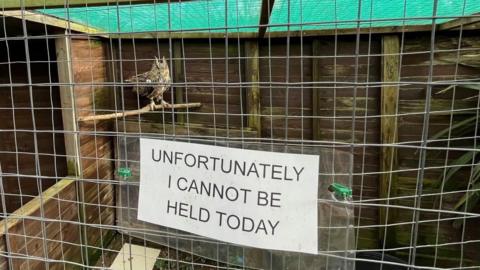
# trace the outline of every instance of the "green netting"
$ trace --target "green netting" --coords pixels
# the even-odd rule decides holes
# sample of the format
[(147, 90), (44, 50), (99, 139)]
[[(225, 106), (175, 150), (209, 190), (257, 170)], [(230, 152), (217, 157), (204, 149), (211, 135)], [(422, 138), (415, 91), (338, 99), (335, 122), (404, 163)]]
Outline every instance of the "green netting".
[[(270, 24), (274, 25), (291, 24), (290, 30), (299, 30), (356, 28), (358, 20), (361, 28), (374, 27), (431, 24), (433, 15), (433, 1), (422, 0), (318, 0), (276, 0), (274, 8), (271, 17)], [(480, 0), (438, 0), (437, 19), (436, 23), (442, 23), (451, 20), (455, 17), (469, 15), (480, 12)], [(288, 26), (272, 27), (272, 31), (288, 31)]]
[[(122, 6), (111, 6), (51, 9), (36, 10), (39, 12), (77, 22), (110, 33), (128, 33), (133, 32), (170, 31), (225, 32), (225, 28), (230, 32), (256, 32), (258, 28), (261, 0), (198, 0), (184, 2)], [(268, 31), (306, 30), (344, 28), (357, 28), (357, 20), (361, 28), (372, 27), (412, 25), (423, 25), (432, 23), (433, 9), (433, 1), (417, 0), (276, 0), (270, 20), (271, 27)], [(470, 15), (480, 12), (480, 0), (438, 0), (437, 23), (443, 23), (456, 17)], [(286, 24), (291, 24), (289, 29)]]
[(73, 8), (48, 9), (38, 10), (40, 12), (57, 17), (63, 18), (111, 33), (121, 33), (155, 31), (181, 31), (224, 32), (226, 28), (229, 32), (256, 32), (259, 19), (261, 0), (202, 0), (198, 1), (177, 2), (169, 4), (157, 4), (108, 6)]

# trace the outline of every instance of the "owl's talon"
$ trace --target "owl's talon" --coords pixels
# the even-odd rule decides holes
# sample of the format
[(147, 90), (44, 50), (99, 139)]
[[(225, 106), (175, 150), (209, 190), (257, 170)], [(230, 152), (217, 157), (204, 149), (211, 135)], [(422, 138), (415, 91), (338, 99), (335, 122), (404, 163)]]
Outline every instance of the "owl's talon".
[(165, 106), (170, 105), (170, 104), (162, 99), (161, 102), (162, 105)]
[(150, 107), (151, 111), (154, 111), (155, 109), (155, 105), (156, 105), (154, 101), (152, 100), (150, 103)]

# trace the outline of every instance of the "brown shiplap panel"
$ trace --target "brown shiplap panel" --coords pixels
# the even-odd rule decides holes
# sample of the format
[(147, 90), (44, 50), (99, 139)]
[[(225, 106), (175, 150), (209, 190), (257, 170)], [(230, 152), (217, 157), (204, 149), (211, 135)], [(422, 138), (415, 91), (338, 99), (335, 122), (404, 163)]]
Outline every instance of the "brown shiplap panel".
[[(355, 57), (355, 52), (357, 40), (352, 37), (338, 37), (336, 48), (334, 37), (318, 39), (317, 72), (314, 77), (318, 80), (317, 88), (318, 112), (318, 134), (321, 140), (340, 142), (352, 142), (352, 128), (355, 123), (355, 129), (353, 133), (355, 143), (379, 143), (380, 136), (379, 132), (380, 126), (379, 109), (380, 99), (378, 87), (371, 87), (359, 86), (355, 89), (353, 84), (355, 81), (363, 83), (367, 82), (376, 83), (380, 82), (380, 43), (377, 37), (370, 40), (362, 38), (359, 42), (359, 57)], [(374, 174), (362, 176), (361, 173), (374, 172), (379, 172), (379, 147), (362, 147), (358, 146), (353, 149), (353, 171), (357, 174), (353, 178), (353, 193), (356, 198), (373, 199), (378, 197), (378, 180), (379, 174)], [(356, 219), (360, 226), (365, 225), (378, 224), (378, 207), (356, 207), (355, 211)], [(358, 241), (358, 248), (375, 248), (378, 244), (378, 228), (363, 228), (357, 231), (359, 239), (369, 239), (369, 241)]]
[[(85, 211), (84, 222), (90, 224), (113, 225), (114, 219), (102, 219), (106, 215), (113, 215), (113, 185), (99, 183), (98, 180), (112, 180), (114, 171), (114, 166), (112, 161), (113, 151), (112, 136), (100, 135), (95, 133), (112, 131), (112, 123), (108, 121), (96, 121), (94, 122), (82, 122), (78, 124), (80, 133), (79, 139), (80, 145), (80, 160), (82, 167), (82, 178), (86, 180), (82, 182), (80, 191), (85, 204)], [(102, 114), (104, 110), (112, 109), (114, 94), (114, 88), (101, 85), (111, 81), (108, 73), (108, 67), (112, 64), (109, 59), (107, 45), (101, 41), (97, 40), (72, 39), (72, 66), (75, 83), (81, 83), (75, 86), (75, 100), (78, 117), (97, 114)], [(106, 243), (100, 238), (101, 233), (111, 233), (111, 230), (102, 230), (95, 226), (94, 227), (86, 225), (88, 230), (84, 237), (85, 245), (96, 247)], [(96, 83), (87, 85), (92, 82)], [(103, 246), (99, 248), (107, 248)], [(88, 205), (95, 205), (94, 207)]]
[[(303, 112), (304, 120), (288, 118), (287, 124), (288, 126), (287, 135), (289, 139), (312, 139), (312, 120), (307, 118), (312, 116), (312, 93), (311, 86), (299, 87), (301, 85), (289, 86), (287, 95), (287, 85), (275, 85), (271, 88), (266, 86), (270, 83), (301, 83), (312, 82), (312, 61), (310, 57), (306, 57), (302, 59), (297, 56), (310, 56), (312, 48), (311, 42), (304, 42), (303, 47), (303, 51), (297, 39), (291, 45), (289, 53), (285, 44), (285, 39), (272, 41), (271, 47), (266, 41), (259, 44), (259, 67), (260, 69), (259, 80), (261, 84), (260, 89), (260, 93), (262, 116), (262, 137), (285, 138), (285, 117), (293, 115), (300, 115), (297, 108), (303, 108)], [(274, 107), (283, 111), (269, 111), (267, 107)], [(287, 74), (287, 57), (289, 65), (289, 74)], [(303, 130), (299, 130), (298, 127), (301, 126), (303, 121)], [(288, 101), (288, 111), (284, 110)], [(290, 128), (293, 125), (298, 128)]]
[[(70, 253), (70, 255), (62, 258), (58, 252), (58, 248), (79, 250), (78, 233), (79, 228), (78, 224), (66, 222), (67, 221), (78, 222), (78, 206), (76, 200), (76, 193), (75, 182), (72, 180), (64, 179), (42, 193), (42, 199), (37, 197), (20, 208), (8, 219), (2, 221), (2, 226), (1, 231), (2, 239), (9, 240), (9, 252), (19, 255), (44, 257), (46, 255), (53, 259), (62, 259), (78, 263), (80, 259), (77, 253)], [(36, 269), (40, 269), (44, 263), (39, 261), (20, 259), (14, 259), (12, 269), (24, 269), (27, 264), (31, 267)], [(44, 221), (32, 218), (39, 217), (52, 221)], [(44, 242), (48, 250), (43, 251)]]
[[(413, 84), (400, 86), (400, 100), (399, 113), (411, 114), (398, 116), (399, 130), (398, 138), (401, 143), (409, 141), (418, 146), (422, 139), (422, 129), (429, 128), (429, 137), (450, 126), (450, 116), (448, 112), (451, 108), (452, 101), (455, 109), (476, 107), (476, 101), (469, 102), (463, 99), (472, 95), (470, 91), (457, 86), (454, 99), (452, 91), (436, 94), (441, 90), (447, 87), (450, 83), (432, 87), (431, 108), (428, 127), (423, 126), (426, 95), (426, 84)], [(466, 55), (477, 54), (480, 50), (480, 41), (477, 36), (464, 32), (461, 40), (458, 32), (436, 34), (432, 81), (448, 81), (479, 78), (480, 70), (467, 65)], [(423, 222), (419, 227), (419, 237), (417, 245), (428, 245), (435, 244), (438, 235), (439, 242), (446, 245), (438, 247), (437, 251), (433, 248), (423, 248), (417, 249), (417, 255), (423, 265), (432, 266), (434, 261), (433, 253), (437, 252), (437, 266), (448, 267), (460, 267), (460, 246), (448, 243), (462, 242), (462, 230), (453, 228), (452, 221), (433, 222)], [(405, 36), (401, 72), (401, 81), (427, 82), (430, 65), (430, 44), (429, 35), (421, 35), (412, 33)], [(419, 151), (414, 151), (410, 149), (398, 148), (399, 170), (413, 170), (398, 173), (399, 177), (397, 189), (399, 196), (415, 195), (419, 164)], [(426, 158), (424, 180), (424, 193), (437, 193), (441, 177), (444, 171), (441, 167), (445, 167), (446, 151), (430, 150), (426, 152)], [(412, 226), (405, 225), (390, 228), (397, 246), (408, 245)], [(473, 239), (480, 239), (480, 234), (478, 229), (479, 219), (471, 219), (467, 224), (468, 238)], [(442, 209), (451, 209), (462, 194), (442, 195)], [(421, 207), (438, 209), (439, 196), (430, 196), (423, 199)], [(464, 244), (464, 265), (478, 265), (479, 261), (477, 255), (466, 250)], [(412, 210), (399, 210), (393, 222), (412, 221)], [(422, 212), (419, 219), (423, 221), (430, 219), (437, 220), (438, 214)], [(455, 151), (448, 151), (448, 164), (465, 152)], [(394, 201), (398, 205), (413, 206), (413, 199), (404, 199)], [(465, 185), (468, 178), (468, 169), (464, 172), (460, 172), (457, 178), (459, 182), (465, 180)], [(469, 250), (480, 250), (480, 245), (475, 242), (469, 245)], [(450, 147), (465, 145), (465, 141), (453, 142)], [(454, 118), (453, 124), (464, 118), (460, 115)], [(445, 142), (428, 145), (435, 146), (446, 146)], [(398, 255), (408, 257), (407, 253), (398, 251)], [(454, 216), (442, 214), (441, 219)], [(458, 43), (460, 39), (462, 43), (458, 54)], [(440, 167), (436, 169), (430, 167)]]
[[(196, 96), (202, 101), (202, 107), (191, 112), (187, 119), (192, 123), (200, 123), (209, 126), (214, 126), (227, 128), (240, 127), (245, 124), (240, 114), (245, 112), (245, 108), (240, 102), (240, 95), (246, 95), (240, 89), (238, 85), (227, 85), (230, 83), (236, 83), (245, 82), (245, 78), (242, 78), (243, 71), (239, 66), (240, 60), (238, 58), (241, 52), (236, 43), (229, 44), (227, 53), (224, 42), (213, 42), (210, 48), (208, 42), (189, 42), (184, 44), (184, 58), (186, 87), (184, 100), (188, 100), (188, 102), (197, 102)], [(197, 113), (211, 113), (214, 111), (213, 107), (215, 107), (215, 112), (220, 114), (213, 117), (206, 115), (207, 117)], [(214, 85), (218, 83), (223, 85)], [(239, 116), (231, 115), (235, 114)]]
[[(4, 173), (17, 173), (29, 175), (36, 175), (34, 163), (36, 154), (33, 136), (37, 137), (41, 176), (56, 176), (61, 177), (66, 175), (66, 160), (61, 156), (65, 154), (65, 149), (63, 143), (63, 135), (59, 133), (55, 134), (55, 130), (62, 131), (61, 111), (53, 108), (60, 107), (59, 91), (57, 86), (35, 86), (32, 89), (33, 100), (31, 100), (29, 88), (24, 86), (0, 87), (0, 131), (0, 151), (6, 151), (0, 155), (0, 160)], [(4, 43), (0, 43), (0, 72), (0, 84), (7, 84), (14, 83), (23, 84), (28, 83), (27, 65), (20, 62), (25, 62), (25, 49), (23, 41), (9, 41), (9, 52)], [(45, 190), (57, 181), (41, 178), (36, 183), (36, 179), (8, 177), (3, 178), (5, 193), (14, 194), (8, 197), (7, 212), (11, 213), (27, 202), (41, 190)], [(56, 67), (54, 63), (54, 44), (50, 41), (50, 60), (48, 57), (46, 44), (44, 40), (31, 40), (29, 53), (31, 64), (32, 83), (56, 83), (58, 80), (56, 76)], [(16, 152), (24, 152), (29, 154), (21, 154), (17, 164), (16, 157)], [(27, 130), (30, 132), (12, 132), (13, 128)], [(56, 157), (46, 157), (54, 153), (60, 156)], [(34, 119), (35, 121), (35, 130), (43, 132), (34, 133)], [(35, 116), (32, 120), (32, 111)], [(12, 75), (12, 81), (8, 78)], [(17, 140), (15, 145), (15, 135)], [(24, 196), (20, 195), (20, 190)]]

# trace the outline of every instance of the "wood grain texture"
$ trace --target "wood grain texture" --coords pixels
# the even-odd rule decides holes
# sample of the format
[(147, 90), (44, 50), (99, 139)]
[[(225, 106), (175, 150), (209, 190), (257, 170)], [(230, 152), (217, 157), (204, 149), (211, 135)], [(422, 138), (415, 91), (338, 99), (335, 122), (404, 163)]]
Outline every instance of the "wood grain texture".
[[(312, 131), (315, 139), (335, 143), (351, 143), (360, 144), (353, 148), (353, 196), (357, 199), (361, 198), (365, 200), (378, 198), (379, 160), (379, 152), (380, 148), (371, 146), (360, 146), (364, 143), (378, 144), (380, 140), (380, 120), (378, 116), (380, 111), (380, 92), (375, 83), (380, 81), (380, 62), (381, 43), (377, 36), (370, 39), (362, 38), (358, 41), (359, 55), (355, 54), (357, 40), (353, 37), (330, 38), (314, 39), (312, 47), (314, 57), (312, 63), (312, 73), (315, 84), (313, 101), (316, 109), (313, 113), (316, 126)], [(355, 224), (362, 226), (377, 225), (379, 220), (379, 208), (370, 206), (357, 206), (355, 210)], [(378, 228), (373, 227), (368, 228), (358, 229), (358, 249), (379, 247)], [(359, 82), (358, 86), (353, 86), (351, 82)], [(366, 83), (372, 83), (372, 87)]]
[[(180, 84), (185, 82), (185, 78), (183, 64), (184, 64), (183, 57), (183, 41), (179, 40), (175, 40), (173, 43), (174, 64), (173, 65), (173, 80), (174, 88), (175, 98), (175, 104), (185, 103), (184, 97), (185, 93), (184, 87)], [(185, 123), (185, 114), (180, 113), (176, 115), (176, 121), (179, 123)], [(177, 83), (179, 85), (174, 85)]]
[(58, 182), (30, 201), (12, 213), (10, 217), (1, 221), (0, 236), (4, 251), (7, 246), (10, 253), (20, 257), (9, 260), (10, 263), (7, 268), (5, 260), (1, 269), (45, 269), (48, 267), (55, 270), (66, 266), (62, 263), (48, 263), (48, 259), (71, 261), (72, 262), (80, 262), (80, 258), (77, 253), (80, 252), (79, 239), (77, 236), (79, 232), (79, 225), (72, 222), (78, 222), (78, 205), (76, 194), (75, 181), (71, 178), (67, 178)]
[[(182, 49), (184, 54), (180, 58), (170, 54), (169, 42), (154, 42), (147, 40), (127, 40), (116, 44), (116, 48), (122, 47), (115, 56), (122, 61), (116, 64), (115, 70), (124, 72), (119, 75), (117, 81), (142, 72), (150, 68), (152, 59), (156, 56), (164, 56), (169, 63), (173, 59), (174, 68), (180, 66), (185, 76), (180, 76), (174, 83), (174, 88), (165, 93), (165, 100), (170, 103), (175, 103), (177, 99), (189, 103), (201, 102), (202, 106), (197, 109), (192, 109), (176, 114), (176, 116), (183, 115), (185, 123), (202, 124), (210, 127), (227, 128), (232, 128), (245, 126), (244, 120), (241, 115), (244, 111), (243, 88), (238, 85), (242, 76), (242, 69), (239, 65), (242, 61), (237, 57), (243, 53), (235, 42), (227, 46), (222, 42), (214, 42), (210, 45), (207, 40), (185, 42)], [(118, 109), (140, 109), (149, 101), (135, 95), (129, 87), (123, 87), (123, 91), (118, 91), (119, 95), (117, 105)], [(163, 110), (134, 119), (161, 122), (171, 122), (174, 115), (172, 110)], [(177, 93), (177, 89), (181, 90)]]
[[(6, 209), (9, 214), (14, 211), (59, 180), (54, 177), (64, 177), (67, 173), (62, 128), (62, 115), (60, 106), (59, 87), (47, 85), (57, 82), (56, 69), (55, 63), (49, 63), (48, 53), (53, 60), (55, 53), (53, 40), (48, 42), (48, 48), (45, 40), (35, 40), (29, 41), (30, 49), (29, 54), (31, 62), (27, 66), (26, 61), (24, 41), (9, 40), (7, 47), (5, 42), (0, 43), (0, 97), (0, 161), (4, 173), (19, 174), (19, 177), (5, 176), (3, 182), (7, 204)], [(28, 85), (29, 81), (27, 71), (30, 67), (32, 84), (31, 93)], [(35, 170), (36, 157), (40, 162), (39, 171)], [(38, 143), (36, 152), (34, 143), (35, 137)], [(37, 174), (43, 177), (36, 178)]]
[[(320, 105), (320, 100), (319, 100), (321, 96), (318, 89), (319, 85), (315, 84), (314, 83), (312, 91), (312, 131), (312, 138), (315, 140), (320, 140), (321, 136), (320, 135), (321, 131), (320, 126), (320, 120), (316, 117), (319, 115)], [(320, 55), (320, 42), (317, 38), (312, 41), (312, 56), (314, 57), (312, 60), (312, 81), (317, 83), (320, 79), (320, 75), (319, 73), (320, 71), (319, 60), (316, 56)]]
[[(99, 228), (98, 225), (113, 225), (114, 188), (112, 184), (102, 183), (98, 180), (113, 179), (114, 169), (113, 160), (113, 138), (109, 135), (100, 133), (112, 130), (112, 123), (101, 121), (92, 121), (88, 122), (77, 123), (79, 130), (79, 153), (82, 178), (92, 180), (79, 182), (80, 201), (87, 203), (81, 205), (80, 213), (82, 219), (87, 225), (82, 227), (83, 241), (84, 246), (104, 248), (107, 241), (109, 230)], [(71, 39), (71, 66), (74, 85), (76, 116), (81, 117), (102, 114), (112, 109), (112, 103), (114, 99), (114, 87), (106, 87), (102, 84), (109, 81), (108, 69), (111, 64), (106, 44), (99, 40), (91, 39)], [(94, 259), (100, 257), (96, 254), (100, 249), (88, 248), (85, 252), (85, 263), (89, 265), (97, 263)]]
[[(432, 86), (430, 118), (428, 127), (423, 127), (426, 92), (426, 87), (423, 83), (428, 80), (430, 49), (430, 40), (428, 35), (406, 34), (404, 42), (400, 80), (412, 84), (400, 86), (399, 95), (398, 138), (399, 143), (411, 142), (415, 145), (420, 145), (422, 129), (428, 128), (429, 137), (450, 126), (450, 120), (454, 125), (466, 117), (461, 114), (456, 114), (451, 118), (450, 109), (469, 109), (476, 110), (478, 100), (464, 100), (471, 95), (471, 90), (456, 87), (455, 91), (439, 92), (458, 80), (472, 80), (478, 78), (480, 74), (480, 70), (471, 65), (471, 55), (480, 54), (480, 38), (473, 33), (463, 32), (461, 40), (458, 32), (444, 32), (436, 35), (432, 82), (444, 81), (444, 84)], [(437, 242), (442, 246), (421, 248), (417, 249), (418, 263), (428, 266), (435, 265), (445, 267), (460, 267), (460, 261), (463, 260), (463, 267), (470, 265), (479, 265), (480, 259), (473, 250), (480, 250), (480, 245), (476, 242), (463, 244), (463, 258), (461, 252), (461, 245), (455, 244), (468, 239), (480, 239), (479, 218), (469, 219), (466, 224), (464, 237), (462, 239), (462, 229), (455, 229), (452, 225), (452, 221), (442, 220), (437, 223), (438, 214), (423, 212), (420, 215), (419, 237), (417, 245), (426, 245)], [(447, 151), (427, 150), (425, 164), (424, 187), (423, 194), (438, 193), (445, 165), (450, 165), (453, 160), (465, 152), (451, 150)], [(419, 159), (419, 152), (406, 149), (398, 148), (397, 153), (399, 173), (396, 188), (397, 196), (410, 196), (416, 193), (417, 171), (411, 169), (418, 169)], [(440, 196), (429, 196), (422, 200), (421, 208), (451, 210), (462, 194), (442, 194), (442, 205), (438, 204)], [(388, 228), (387, 233), (393, 237), (394, 246), (403, 246), (409, 244), (412, 225), (399, 225)], [(397, 209), (391, 222), (398, 223), (412, 220), (413, 211), (402, 209)], [(454, 181), (460, 185), (465, 184), (469, 180), (470, 169), (460, 172)], [(459, 134), (452, 134), (450, 147), (465, 147), (470, 142), (463, 140), (458, 140)], [(406, 198), (393, 202), (403, 206), (414, 206), (414, 200)], [(446, 141), (438, 143), (429, 143), (429, 146), (447, 147)], [(442, 214), (439, 219), (451, 218), (455, 216)], [(397, 252), (399, 256), (408, 256), (408, 252)]]
[(59, 18), (29, 11), (19, 11), (15, 10), (13, 11), (0, 11), (0, 15), (15, 18), (21, 20), (25, 20), (27, 21), (64, 29), (69, 29), (77, 32), (89, 34), (99, 34), (103, 31), (90, 27), (71, 21), (64, 20)]
[(70, 39), (67, 37), (62, 37), (55, 40), (56, 56), (57, 57), (58, 77), (59, 83), (65, 84), (60, 87), (60, 96), (62, 111), (63, 129), (69, 133), (64, 135), (65, 141), (65, 146), (67, 158), (68, 172), (71, 175), (75, 175), (80, 176), (79, 149), (76, 120), (76, 109), (75, 98), (73, 90), (73, 83), (71, 49)]
[(259, 82), (259, 50), (257, 41), (245, 41), (245, 54), (246, 58), (245, 65), (245, 70), (246, 80), (250, 83), (247, 87), (246, 102), (247, 114), (248, 112), (247, 123), (248, 127), (253, 129), (257, 131), (259, 136), (261, 137), (261, 106)]
[[(312, 90), (309, 83), (312, 81), (312, 64), (310, 56), (312, 52), (311, 42), (305, 42), (301, 47), (298, 39), (292, 39), (289, 52), (287, 48), (285, 39), (272, 40), (271, 47), (267, 41), (259, 42), (259, 56), (260, 84), (260, 98), (262, 110), (262, 117), (261, 121), (262, 133), (262, 137), (266, 138), (285, 139), (312, 139)], [(287, 70), (287, 62), (289, 66)]]
[[(383, 144), (380, 155), (380, 170), (382, 173), (379, 180), (379, 198), (385, 198), (394, 197), (396, 194), (397, 174), (391, 172), (397, 169), (396, 147), (388, 146), (397, 142), (398, 131), (397, 116), (399, 90), (398, 83), (400, 79), (399, 69), (400, 55), (400, 40), (398, 35), (384, 35), (382, 38), (382, 76), (381, 103), (381, 143)], [(382, 206), (379, 210), (379, 224), (385, 225), (391, 223), (391, 218), (394, 214), (394, 210)], [(391, 239), (385, 239), (385, 229), (379, 229), (379, 236), (382, 242), (387, 241)], [(388, 200), (383, 203), (389, 204)]]

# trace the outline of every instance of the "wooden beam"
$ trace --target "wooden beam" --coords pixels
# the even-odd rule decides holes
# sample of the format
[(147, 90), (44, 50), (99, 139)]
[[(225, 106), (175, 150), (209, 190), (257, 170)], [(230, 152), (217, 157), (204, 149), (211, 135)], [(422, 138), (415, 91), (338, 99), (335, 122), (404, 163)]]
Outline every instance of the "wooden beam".
[(28, 11), (21, 11), (15, 10), (17, 11), (0, 11), (0, 16), (10, 17), (15, 18), (22, 20), (23, 19), (30, 22), (33, 22), (64, 29), (69, 29), (77, 32), (89, 34), (100, 34), (104, 31), (94, 28), (86, 26), (82, 24), (71, 22), (51, 16), (39, 13)]
[[(320, 97), (318, 88), (313, 88), (312, 93), (312, 110), (313, 117), (312, 121), (313, 121), (312, 125), (313, 131), (312, 130), (313, 136), (312, 134), (314, 140), (321, 140), (320, 129), (320, 120), (315, 118), (315, 117), (319, 116), (320, 108), (319, 109), (320, 100), (319, 102)], [(312, 56), (314, 56), (312, 60), (312, 81), (317, 82), (320, 80), (319, 59), (314, 57), (320, 55), (320, 43), (318, 39), (312, 40)], [(314, 83), (314, 87), (318, 87), (318, 85)]]
[(183, 135), (187, 135), (192, 138), (206, 136), (211, 136), (215, 135), (221, 137), (225, 137), (228, 135), (232, 138), (240, 138), (244, 137), (253, 138), (258, 137), (257, 132), (250, 129), (228, 129), (215, 127), (209, 127), (205, 125), (189, 123), (184, 125), (165, 124), (149, 122), (141, 122), (129, 120), (118, 121), (118, 132), (137, 133), (160, 135), (169, 135), (174, 136)]
[(335, 28), (329, 29), (310, 30), (298, 31), (278, 31), (270, 32), (268, 36), (272, 38), (281, 37), (286, 37), (288, 33), (289, 37), (297, 37), (304, 36), (302, 37), (315, 36), (355, 35), (358, 31), (361, 34), (384, 34), (391, 33), (414, 32), (422, 32), (431, 30), (431, 25), (416, 25), (412, 26), (392, 26), (382, 27), (362, 28), (358, 30), (357, 28), (333, 29)]
[(260, 96), (261, 96), (259, 84), (259, 48), (257, 40), (246, 40), (245, 43), (245, 53), (246, 59), (245, 68), (246, 80), (250, 83), (247, 88), (246, 101), (248, 117), (247, 120), (247, 126), (258, 132), (258, 136), (261, 137), (261, 103)]
[[(74, 262), (80, 262), (80, 258), (78, 255), (80, 249), (78, 233), (80, 226), (74, 223), (78, 222), (75, 182), (74, 177), (70, 178), (67, 177), (61, 180), (22, 206), (0, 222), (0, 245), (3, 255), (15, 255), (17, 258), (10, 258), (0, 261), (0, 269), (22, 269), (31, 268), (35, 269), (44, 268), (44, 262), (37, 260), (30, 260), (32, 256), (41, 256), (46, 253), (53, 260), (64, 260)], [(41, 230), (42, 226), (45, 226), (45, 230)]]
[[(63, 129), (66, 133), (64, 135), (68, 174), (73, 175), (79, 178), (83, 178), (80, 154), (80, 140), (78, 132), (77, 120), (76, 103), (73, 82), (74, 84), (72, 62), (71, 43), (71, 39), (66, 35), (55, 40), (55, 44), (57, 63), (58, 80), (60, 84), (60, 97), (62, 112)], [(84, 196), (85, 192), (84, 183), (80, 181), (76, 181), (76, 188), (79, 195), (77, 199), (81, 204), (78, 210), (78, 220), (83, 223), (86, 215), (85, 212)], [(88, 252), (86, 238), (86, 231), (85, 226), (81, 226), (80, 231), (80, 241), (84, 246), (81, 250), (83, 259), (87, 256)]]
[[(395, 147), (389, 145), (397, 142), (398, 132), (398, 120), (395, 114), (399, 105), (398, 95), (399, 88), (398, 83), (400, 79), (399, 75), (400, 47), (399, 35), (386, 35), (382, 37), (382, 71), (381, 108), (381, 143), (385, 145), (381, 147), (380, 160), (380, 170), (382, 173), (380, 177), (379, 190), (379, 197), (387, 200), (381, 203), (389, 204), (388, 198), (394, 196), (396, 188), (398, 174), (392, 173), (392, 171), (397, 169), (397, 153)], [(389, 209), (387, 215), (387, 207), (380, 207), (379, 212), (380, 224), (389, 224), (393, 210)], [(388, 243), (390, 239), (384, 239), (385, 227), (381, 227), (379, 231), (380, 233), (380, 239)]]
[(168, 109), (178, 109), (197, 108), (201, 107), (201, 103), (192, 103), (172, 104), (163, 104), (153, 105), (153, 106), (149, 104), (139, 109), (126, 111), (122, 112), (105, 114), (94, 115), (79, 117), (78, 120), (80, 122), (93, 121), (108, 120), (125, 117), (138, 115), (143, 114), (157, 110)]
[[(114, 6), (119, 5), (142, 4), (149, 3), (151, 4), (156, 3), (160, 3), (177, 2), (181, 0), (3, 0), (0, 4), (0, 10), (23, 9), (55, 8), (70, 7), (100, 6), (108, 6), (106, 5)], [(182, 2), (189, 1), (191, 0), (182, 0)]]
[(226, 34), (224, 33), (210, 33), (206, 32), (153, 32), (131, 33), (109, 34), (108, 36), (111, 38), (134, 39), (183, 39), (210, 39), (208, 38), (216, 39), (235, 38), (255, 38), (259, 35), (257, 33), (251, 32), (234, 33), (234, 32)]
[[(17, 10), (9, 11), (7, 7), (4, 11), (0, 11), (0, 15), (22, 19), (64, 29), (69, 29), (79, 32), (107, 38), (138, 39), (167, 39), (171, 38), (200, 39), (210, 38), (217, 39), (223, 39), (227, 37), (236, 38), (263, 38), (268, 27), (269, 17), (274, 4), (274, 0), (263, 0), (258, 33), (251, 32), (233, 33), (213, 33), (192, 31), (176, 32), (152, 32), (130, 33), (107, 33), (103, 30), (87, 26), (80, 23), (73, 22), (40, 13), (25, 11), (23, 18), (21, 11)], [(352, 35), (358, 32), (358, 28), (347, 28), (343, 29), (327, 29), (296, 31), (276, 31), (268, 33), (270, 38), (279, 38), (288, 36), (295, 37), (345, 35)], [(431, 25), (413, 25), (409, 26), (392, 26), (365, 28), (360, 28), (360, 34), (379, 34), (409, 32), (422, 32), (431, 30)], [(464, 30), (474, 30), (480, 28), (480, 14), (475, 14), (468, 17), (452, 20), (439, 25), (437, 30), (458, 30), (461, 24)], [(152, 0), (144, 2), (154, 2)]]
[(22, 220), (26, 217), (31, 216), (40, 211), (40, 208), (48, 204), (50, 200), (54, 199), (58, 199), (59, 194), (66, 189), (71, 187), (74, 183), (76, 177), (68, 177), (61, 180), (43, 192), (42, 194), (37, 196), (31, 200), (15, 211), (7, 218), (0, 221), (0, 235), (5, 235), (11, 229), (16, 226), (21, 225)]
[(59, 83), (64, 84), (60, 86), (60, 96), (62, 111), (63, 128), (66, 132), (64, 135), (68, 174), (73, 175), (80, 176), (80, 156), (78, 132), (77, 128), (76, 119), (75, 101), (73, 89), (73, 78), (70, 40), (67, 36), (55, 40), (57, 62), (58, 76)]
[[(174, 59), (173, 68), (173, 83), (183, 83), (185, 80), (183, 66), (183, 57), (182, 40), (173, 40), (173, 55)], [(184, 87), (180, 85), (174, 87), (175, 99), (175, 104), (180, 104), (185, 102), (184, 93), (185, 95)], [(180, 113), (175, 115), (176, 121), (179, 123), (185, 123), (185, 114)]]
[(270, 16), (274, 5), (275, 0), (262, 0), (262, 4), (260, 14), (259, 26), (258, 37), (263, 38), (267, 29), (267, 26), (269, 23)]
[[(2, 207), (1, 211), (6, 215), (7, 212), (6, 207), (6, 200), (4, 195), (5, 193), (4, 187), (4, 183), (2, 177), (3, 173), (2, 172), (1, 162), (0, 164), (0, 191), (2, 194), (0, 203)], [(8, 237), (4, 234), (2, 234), (0, 238), (0, 253), (2, 254), (6, 254), (9, 252), (9, 248), (7, 244)], [(11, 264), (11, 258), (7, 258), (7, 256), (0, 256), (0, 269), (8, 269), (8, 265)], [(4, 217), (4, 218), (0, 223), (2, 226), (3, 224), (2, 228), (7, 228), (7, 226), (5, 226), (5, 222), (9, 219)]]
[(465, 16), (461, 18), (451, 20), (440, 25), (438, 27), (439, 30), (459, 30), (460, 26), (464, 25), (463, 26), (463, 27), (471, 25), (477, 25), (478, 22), (480, 22), (480, 13), (476, 13), (478, 14), (473, 14), (469, 16)]
[[(303, 30), (305, 31), (279, 31), (269, 32), (268, 38), (283, 38), (288, 36), (293, 37), (335, 36), (336, 35), (355, 35), (358, 31), (362, 34), (383, 34), (409, 32), (422, 32), (431, 31), (431, 25), (415, 25), (413, 26), (391, 26), (383, 27), (361, 28), (359, 31), (357, 28), (339, 29)], [(131, 33), (110, 34), (107, 36), (111, 38), (134, 39), (181, 39), (206, 39), (210, 38), (214, 39), (237, 38), (247, 39), (258, 38), (266, 38), (265, 34), (261, 37), (260, 33), (249, 32), (237, 33), (215, 33), (186, 31), (184, 32), (153, 32)]]

